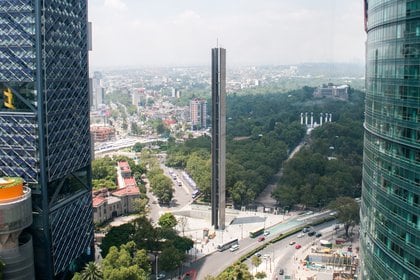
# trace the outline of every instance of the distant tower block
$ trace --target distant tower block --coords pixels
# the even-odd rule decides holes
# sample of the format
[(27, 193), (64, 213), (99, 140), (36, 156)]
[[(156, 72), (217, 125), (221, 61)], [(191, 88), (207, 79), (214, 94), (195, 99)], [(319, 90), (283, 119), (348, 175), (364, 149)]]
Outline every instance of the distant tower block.
[(332, 114), (330, 112), (329, 117), (329, 122), (332, 122)]
[(320, 113), (320, 126), (322, 126), (323, 122), (323, 113)]
[(328, 113), (325, 113), (325, 123), (329, 122), (328, 121)]
[(213, 48), (212, 51), (212, 129), (211, 150), (212, 160), (211, 195), (212, 224), (215, 229), (225, 229), (225, 213), (226, 201), (225, 197), (226, 189), (226, 49), (222, 48)]
[(313, 112), (311, 112), (311, 117), (310, 121), (311, 121), (310, 127), (313, 128)]
[(30, 234), (21, 234), (22, 230), (28, 227), (32, 224), (32, 209), (31, 190), (27, 187), (23, 187), (23, 179), (15, 177), (0, 177), (0, 258), (5, 264), (3, 272), (3, 279), (35, 279), (33, 252), (32, 238)]
[(302, 126), (303, 124), (303, 113), (301, 113), (300, 116), (300, 122)]
[(309, 113), (305, 112), (305, 124), (307, 127), (308, 123), (308, 114)]

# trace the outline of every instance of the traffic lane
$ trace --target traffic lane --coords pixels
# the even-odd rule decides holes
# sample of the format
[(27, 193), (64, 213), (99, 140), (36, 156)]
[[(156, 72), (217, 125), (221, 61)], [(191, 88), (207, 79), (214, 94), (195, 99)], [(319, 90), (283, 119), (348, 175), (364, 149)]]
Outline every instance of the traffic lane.
[[(280, 268), (284, 268), (286, 273), (288, 272), (284, 267), (280, 266), (289, 260), (293, 254), (297, 252), (296, 245), (306, 246), (306, 245), (323, 238), (310, 237), (305, 233), (304, 237), (298, 238), (297, 235), (302, 232), (299, 232), (295, 234), (285, 238), (273, 244), (270, 244), (262, 250), (257, 252), (261, 257), (263, 261), (261, 265), (265, 265), (267, 270), (273, 273), (274, 280), (275, 277)], [(316, 231), (330, 227), (335, 224), (335, 220), (316, 227), (311, 228)], [(259, 243), (257, 238), (250, 240), (258, 245), (261, 245), (265, 242), (270, 242), (267, 240)], [(251, 261), (251, 257), (245, 261), (249, 268), (253, 268)], [(280, 261), (276, 260), (280, 257)], [(252, 243), (248, 246), (251, 247)]]
[(239, 248), (237, 251), (231, 252), (228, 249), (224, 251), (220, 252), (217, 251), (212, 254), (200, 259), (192, 264), (192, 268), (195, 268), (198, 272), (197, 279), (204, 279), (206, 275), (211, 275), (215, 276), (219, 274), (229, 265), (240, 259), (241, 256), (261, 245), (256, 242), (256, 239), (246, 238), (239, 241)]
[[(317, 242), (323, 238), (323, 236), (319, 237), (312, 236), (308, 236), (306, 232), (303, 237), (299, 238), (298, 239), (297, 235), (303, 232), (299, 232), (289, 237), (284, 240), (288, 244), (292, 241), (297, 242), (293, 245), (289, 245), (290, 249), (279, 255), (280, 257), (275, 265), (275, 267), (272, 279), (275, 279), (280, 276), (278, 273), (280, 269), (284, 269), (284, 275), (292, 274), (293, 269), (293, 259), (295, 254), (300, 252), (298, 251), (303, 248), (297, 249), (294, 247), (298, 244), (304, 247), (312, 243)], [(311, 229), (317, 232), (324, 230), (335, 225), (337, 223), (336, 219), (317, 226), (311, 227)]]
[[(177, 182), (178, 178), (178, 176), (174, 169), (166, 167), (164, 164), (161, 164), (161, 168), (164, 170), (164, 174), (169, 178), (170, 178), (172, 182), (172, 186), (174, 190), (174, 196), (169, 207), (163, 207), (167, 209), (172, 208), (176, 208), (175, 209), (184, 207), (186, 205), (192, 201), (191, 195), (189, 194), (187, 189), (186, 191), (182, 186), (179, 186)], [(176, 174), (176, 179), (174, 179), (174, 174)]]
[[(197, 269), (198, 273), (198, 279), (203, 279), (206, 275), (211, 275), (215, 276), (219, 274), (227, 267), (232, 264), (242, 256), (248, 252), (253, 250), (262, 244), (256, 239), (246, 238), (239, 241), (240, 248), (238, 251), (232, 252), (228, 251), (220, 252), (216, 252), (203, 258), (196, 262), (192, 264), (193, 268)], [(267, 252), (274, 249), (270, 246), (278, 246), (278, 250), (282, 249), (293, 237), (288, 237), (278, 242), (273, 244), (269, 244), (266, 248)], [(276, 236), (270, 234), (268, 239), (264, 242), (267, 242)], [(321, 218), (324, 216), (320, 216), (317, 218)]]

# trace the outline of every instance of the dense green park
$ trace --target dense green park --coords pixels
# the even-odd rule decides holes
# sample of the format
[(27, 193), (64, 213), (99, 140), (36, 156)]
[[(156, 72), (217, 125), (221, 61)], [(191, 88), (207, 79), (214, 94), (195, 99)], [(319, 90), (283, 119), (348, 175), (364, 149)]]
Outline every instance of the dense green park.
[[(284, 174), (273, 195), (281, 207), (290, 207), (298, 204), (305, 207), (323, 207), (338, 196), (360, 197), (363, 136), (363, 93), (350, 88), (348, 101), (325, 98), (317, 99), (312, 96), (314, 88), (306, 87), (286, 93), (276, 93), (261, 95), (229, 95), (227, 99), (227, 159), (226, 182), (228, 199), (236, 207), (244, 206), (251, 203), (271, 181), (280, 168), (284, 167)], [(205, 201), (210, 200), (210, 175), (211, 171), (210, 152), (211, 140), (209, 136), (191, 139), (181, 144), (169, 142), (167, 165), (186, 170), (195, 181), (202, 192)], [(305, 128), (300, 123), (300, 112), (314, 112), (314, 120), (319, 122), (319, 113), (332, 113), (332, 122), (312, 130), (310, 137), (305, 136)], [(289, 153), (302, 141), (306, 143), (303, 149), (292, 159), (285, 162)]]

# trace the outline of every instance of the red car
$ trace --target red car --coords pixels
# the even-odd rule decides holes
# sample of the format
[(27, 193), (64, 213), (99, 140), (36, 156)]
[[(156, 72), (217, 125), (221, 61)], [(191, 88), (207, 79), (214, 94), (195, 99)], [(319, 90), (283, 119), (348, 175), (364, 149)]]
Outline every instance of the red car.
[(295, 247), (295, 249), (300, 249), (301, 247), (301, 245), (300, 244), (296, 244)]
[(258, 239), (259, 242), (261, 242), (265, 240), (265, 237), (264, 236), (260, 236)]

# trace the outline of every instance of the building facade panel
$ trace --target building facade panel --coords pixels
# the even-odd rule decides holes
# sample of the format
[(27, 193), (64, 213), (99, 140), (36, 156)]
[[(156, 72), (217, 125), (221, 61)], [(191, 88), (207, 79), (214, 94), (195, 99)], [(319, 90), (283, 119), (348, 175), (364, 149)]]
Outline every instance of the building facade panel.
[(88, 45), (87, 14), (87, 0), (1, 0), (0, 5), (0, 90), (4, 101), (0, 105), (0, 172), (7, 176), (22, 176), (32, 189), (32, 196), (34, 221), (31, 231), (33, 239), (37, 279), (50, 279), (63, 277), (93, 256), (93, 230), (91, 188), (91, 149), (89, 127)]
[(363, 279), (420, 279), (420, 271), (420, 132), (419, 128), (420, 108), (420, 1), (375, 0), (377, 1), (366, 1), (367, 29), (368, 36), (366, 54), (366, 73), (365, 131), (364, 146), (363, 183), (361, 210), (361, 235), (362, 275)]

